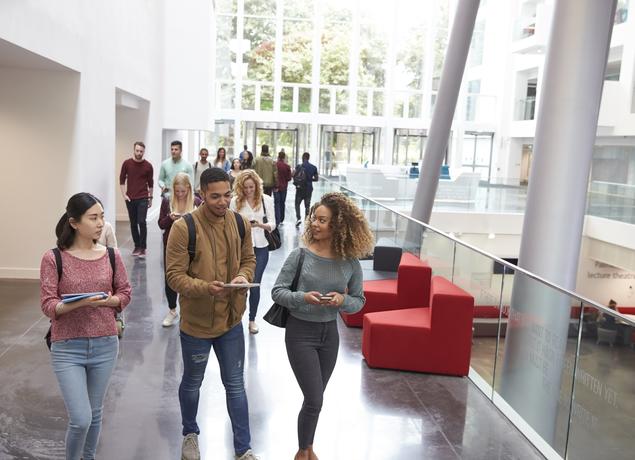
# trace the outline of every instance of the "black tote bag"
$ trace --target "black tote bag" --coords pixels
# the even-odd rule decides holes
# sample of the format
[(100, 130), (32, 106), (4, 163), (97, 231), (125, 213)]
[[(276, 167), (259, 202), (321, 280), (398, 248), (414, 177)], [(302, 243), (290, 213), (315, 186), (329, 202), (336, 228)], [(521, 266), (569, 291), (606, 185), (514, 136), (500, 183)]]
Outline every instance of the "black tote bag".
[[(275, 302), (263, 317), (264, 320), (273, 325), (278, 327), (285, 328), (289, 314), (289, 310), (285, 307)], [(304, 258), (304, 249), (301, 248), (299, 259), (294, 278), (290, 287), (291, 291), (296, 291)]]

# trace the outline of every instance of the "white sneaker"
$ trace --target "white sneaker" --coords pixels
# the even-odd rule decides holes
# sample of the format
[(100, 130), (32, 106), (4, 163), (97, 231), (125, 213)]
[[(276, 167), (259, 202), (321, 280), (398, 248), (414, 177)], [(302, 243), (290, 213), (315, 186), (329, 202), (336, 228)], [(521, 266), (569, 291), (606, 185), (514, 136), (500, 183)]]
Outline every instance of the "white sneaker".
[(189, 433), (184, 437), (182, 447), (182, 451), (181, 460), (199, 460), (201, 459), (199, 447), (198, 442), (198, 435), (195, 433)]
[(256, 456), (251, 449), (250, 449), (240, 456), (239, 455), (235, 455), (235, 460), (259, 460), (259, 457)]
[(174, 325), (178, 320), (179, 316), (176, 310), (169, 310), (162, 322), (162, 326), (165, 327), (169, 327)]
[(256, 334), (259, 332), (259, 328), (256, 322), (254, 321), (249, 321), (249, 325), (248, 328), (250, 333), (252, 334)]

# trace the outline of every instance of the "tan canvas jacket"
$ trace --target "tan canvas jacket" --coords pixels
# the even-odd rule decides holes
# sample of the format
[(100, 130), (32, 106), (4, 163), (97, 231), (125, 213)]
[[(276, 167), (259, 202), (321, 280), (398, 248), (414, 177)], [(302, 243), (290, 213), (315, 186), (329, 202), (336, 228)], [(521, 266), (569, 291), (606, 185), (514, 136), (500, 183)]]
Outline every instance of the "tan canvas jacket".
[(267, 187), (273, 187), (277, 185), (277, 167), (273, 159), (269, 154), (265, 155), (262, 154), (254, 161), (253, 168), (263, 181), (263, 185)]
[[(252, 244), (250, 223), (245, 222), (245, 237), (241, 243), (234, 213), (228, 210), (225, 216), (220, 218), (212, 214), (204, 204), (192, 212), (196, 228), (196, 250), (194, 258), (190, 266), (188, 251), (188, 234), (186, 222), (181, 218), (173, 224), (167, 244), (166, 253), (166, 276), (169, 286), (180, 294), (181, 316), (180, 329), (187, 334), (199, 338), (211, 338), (220, 336), (239, 323), (246, 308), (246, 294), (236, 289), (232, 289), (227, 297), (211, 296), (207, 285), (214, 280), (229, 282), (241, 273), (249, 281), (253, 280), (256, 262)], [(215, 261), (226, 259), (226, 264), (219, 264)]]

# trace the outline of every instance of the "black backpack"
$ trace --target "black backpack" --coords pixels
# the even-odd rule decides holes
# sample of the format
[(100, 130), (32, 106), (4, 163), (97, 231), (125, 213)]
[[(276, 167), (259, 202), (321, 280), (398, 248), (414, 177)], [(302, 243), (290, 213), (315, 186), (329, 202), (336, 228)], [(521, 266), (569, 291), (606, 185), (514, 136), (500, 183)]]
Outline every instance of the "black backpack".
[[(56, 247), (51, 250), (55, 256), (56, 266), (58, 277), (58, 284), (61, 279), (63, 271), (61, 251)], [(116, 267), (115, 258), (115, 253), (113, 247), (107, 247), (108, 257), (109, 255), (109, 261), (113, 272), (112, 285), (114, 285), (114, 279)], [(51, 345), (51, 325), (49, 328), (45, 337), (45, 341), (50, 351)]]
[(293, 176), (293, 184), (297, 189), (301, 189), (306, 187), (306, 173), (304, 167), (300, 164), (298, 164), (295, 169)]
[[(196, 248), (196, 229), (194, 221), (191, 212), (182, 216), (185, 221), (187, 225), (188, 231), (188, 247), (189, 263), (191, 264), (195, 256)], [(238, 212), (232, 211), (234, 213), (241, 241), (242, 244), (245, 236), (245, 227), (244, 222), (242, 217)]]

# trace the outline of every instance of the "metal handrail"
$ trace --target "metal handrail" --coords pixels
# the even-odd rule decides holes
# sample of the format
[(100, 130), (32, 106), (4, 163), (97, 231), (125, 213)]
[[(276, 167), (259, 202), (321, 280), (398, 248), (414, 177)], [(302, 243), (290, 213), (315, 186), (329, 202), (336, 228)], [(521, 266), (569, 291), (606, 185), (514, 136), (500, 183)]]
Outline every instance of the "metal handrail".
[(346, 190), (383, 208), (395, 214), (434, 232), (460, 245), (480, 254), (501, 264), (517, 272), (519, 272), (548, 286), (562, 293), (575, 298), (586, 304), (618, 318), (626, 322), (631, 326), (635, 326), (635, 322), (629, 318), (618, 312), (556, 284), (523, 268), (510, 263), (494, 255), (451, 236), (440, 230), (427, 224), (393, 209), (377, 201), (327, 178), (320, 177), (320, 179), (333, 184), (342, 189)]

